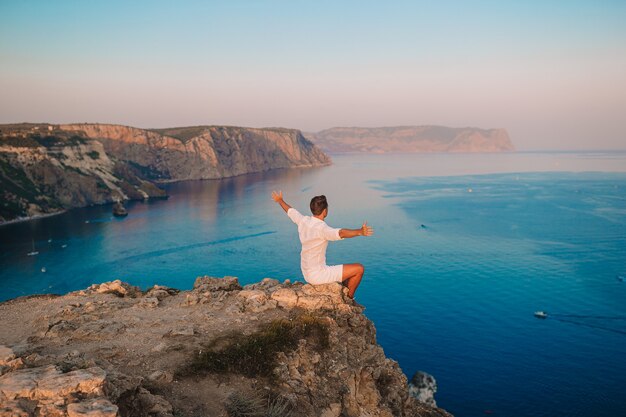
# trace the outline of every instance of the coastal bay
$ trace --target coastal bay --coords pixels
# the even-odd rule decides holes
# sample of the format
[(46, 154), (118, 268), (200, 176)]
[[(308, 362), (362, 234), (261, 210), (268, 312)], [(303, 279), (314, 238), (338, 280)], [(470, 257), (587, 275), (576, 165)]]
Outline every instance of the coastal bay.
[[(541, 321), (533, 317), (533, 311), (618, 318), (626, 315), (622, 301), (624, 286), (616, 277), (624, 273), (623, 225), (624, 153), (524, 153), (490, 155), (332, 155), (334, 164), (328, 167), (278, 170), (226, 179), (168, 184), (169, 200), (130, 203), (127, 219), (113, 219), (106, 207), (75, 209), (56, 217), (0, 227), (2, 299), (37, 293), (63, 294), (117, 278), (145, 289), (157, 284), (188, 291), (196, 276), (238, 276), (243, 286), (268, 277), (301, 281), (296, 235), (291, 222), (274, 205), (269, 196), (272, 189), (282, 189), (288, 201), (304, 212), (312, 195), (325, 194), (330, 203), (329, 225), (355, 228), (365, 219), (378, 231), (372, 240), (332, 244), (327, 255), (330, 263), (363, 262), (367, 272), (356, 299), (376, 326), (378, 341), (390, 358), (397, 360), (408, 377), (418, 368), (435, 376), (438, 385), (437, 404), (457, 416), (472, 415), (489, 410), (521, 416), (556, 415), (585, 416), (600, 408), (616, 412), (624, 407), (617, 388), (623, 385), (623, 335), (598, 328), (623, 329), (621, 320), (583, 319), (581, 325), (549, 319)], [(33, 241), (40, 255), (27, 258)], [(594, 392), (593, 402), (580, 393)], [(581, 378), (571, 379), (572, 368)]]

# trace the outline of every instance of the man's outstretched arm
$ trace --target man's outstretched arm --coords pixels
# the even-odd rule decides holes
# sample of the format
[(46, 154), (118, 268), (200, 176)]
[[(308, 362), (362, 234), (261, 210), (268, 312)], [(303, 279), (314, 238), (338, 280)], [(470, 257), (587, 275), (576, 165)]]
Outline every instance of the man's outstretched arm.
[(280, 205), (286, 213), (292, 207), (286, 203), (283, 199), (282, 191), (273, 191), (272, 194), (272, 199)]
[(351, 238), (359, 236), (369, 236), (373, 235), (373, 228), (367, 225), (367, 222), (364, 222), (361, 229), (340, 229), (339, 233), (339, 237), (343, 239), (346, 238)]

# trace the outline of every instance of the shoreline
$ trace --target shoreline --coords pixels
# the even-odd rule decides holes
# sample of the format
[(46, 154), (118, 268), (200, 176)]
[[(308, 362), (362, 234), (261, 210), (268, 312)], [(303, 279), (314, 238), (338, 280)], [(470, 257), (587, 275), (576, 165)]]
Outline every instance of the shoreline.
[(0, 222), (0, 228), (7, 225), (20, 223), (25, 222), (51, 217), (65, 213), (71, 209), (63, 209), (57, 212), (49, 213), (39, 214), (32, 216), (20, 217), (2, 222)]
[(158, 180), (154, 180), (155, 183), (165, 185), (187, 182), (196, 181), (218, 181), (236, 178), (248, 175), (260, 174), (275, 171), (295, 169), (303, 169), (318, 168), (327, 167), (333, 165), (332, 160), (329, 163), (313, 165), (313, 164), (298, 165), (287, 167), (271, 168), (263, 170), (253, 171), (239, 174), (213, 178), (200, 178), (190, 179)]
[[(218, 181), (230, 179), (243, 176), (263, 173), (280, 170), (317, 168), (326, 167), (332, 165), (332, 161), (326, 164), (316, 165), (311, 164), (280, 168), (272, 168), (264, 170), (250, 172), (223, 177), (215, 178), (181, 179), (182, 180), (161, 180), (155, 181), (155, 184), (164, 185), (166, 186), (171, 184), (194, 181)], [(57, 212), (41, 214), (31, 216), (21, 217), (5, 221), (0, 223), (0, 228), (8, 225), (31, 221), (54, 216), (68, 212), (69, 210), (85, 208), (91, 206), (104, 206), (108, 204), (113, 204), (116, 202), (112, 201), (103, 203), (69, 208), (63, 209)], [(170, 196), (166, 195), (161, 197), (157, 196), (140, 199), (129, 199), (123, 201), (135, 201), (156, 200), (163, 199), (167, 200)]]

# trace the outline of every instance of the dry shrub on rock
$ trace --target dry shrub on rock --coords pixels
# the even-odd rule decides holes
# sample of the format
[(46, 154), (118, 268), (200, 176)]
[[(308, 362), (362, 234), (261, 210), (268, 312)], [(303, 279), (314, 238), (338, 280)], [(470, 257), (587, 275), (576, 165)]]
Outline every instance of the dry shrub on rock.
[(255, 332), (249, 335), (238, 333), (229, 335), (213, 341), (206, 351), (199, 352), (183, 373), (197, 374), (206, 373), (227, 373), (232, 372), (242, 374), (249, 377), (271, 377), (276, 364), (278, 352), (290, 352), (297, 348), (299, 341), (304, 339), (323, 350), (329, 346), (329, 331), (327, 323), (321, 318), (308, 313), (300, 313), (289, 319), (277, 319), (263, 325)]

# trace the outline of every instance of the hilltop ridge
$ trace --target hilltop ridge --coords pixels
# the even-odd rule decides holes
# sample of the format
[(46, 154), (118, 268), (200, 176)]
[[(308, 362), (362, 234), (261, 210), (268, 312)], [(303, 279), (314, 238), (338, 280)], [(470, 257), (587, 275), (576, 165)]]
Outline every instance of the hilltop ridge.
[(429, 125), (421, 126), (367, 127), (336, 127), (305, 135), (325, 151), (330, 152), (367, 152), (374, 153), (397, 152), (496, 152), (513, 151), (514, 147), (505, 129), (484, 129), (472, 127), (456, 128)]

